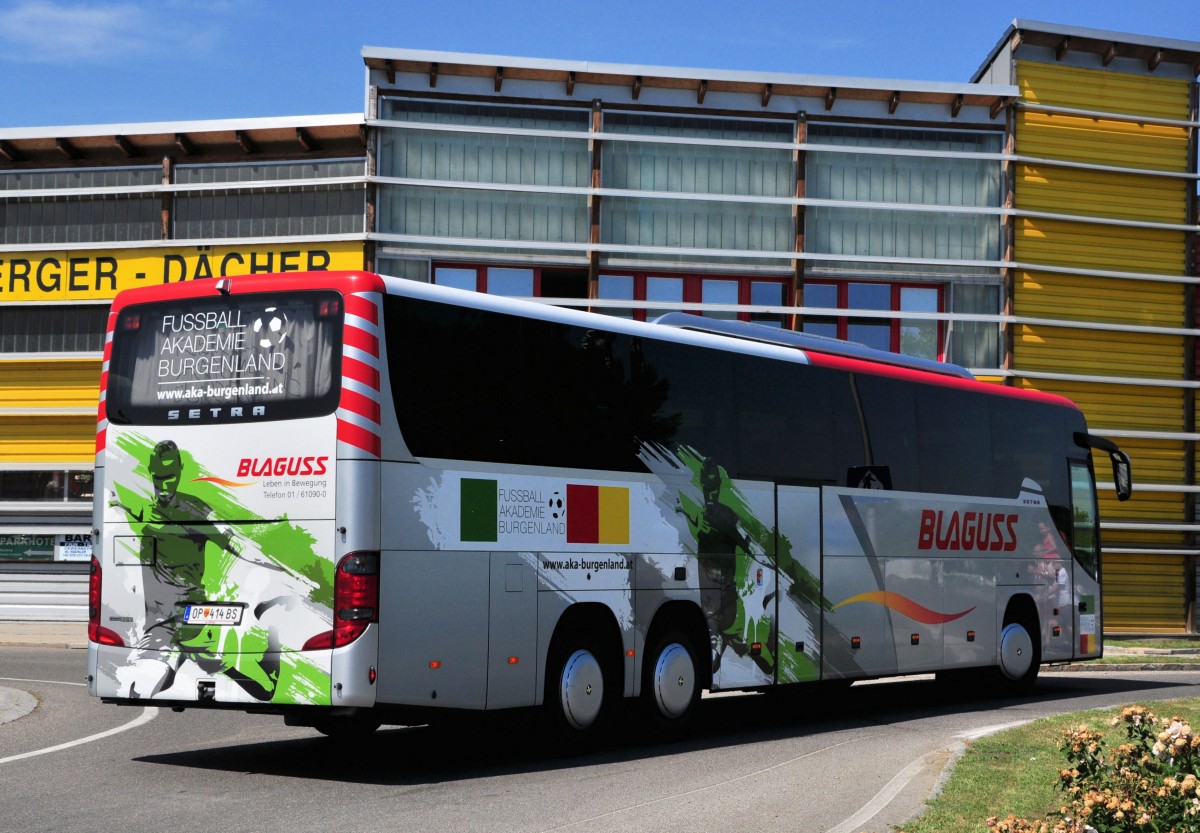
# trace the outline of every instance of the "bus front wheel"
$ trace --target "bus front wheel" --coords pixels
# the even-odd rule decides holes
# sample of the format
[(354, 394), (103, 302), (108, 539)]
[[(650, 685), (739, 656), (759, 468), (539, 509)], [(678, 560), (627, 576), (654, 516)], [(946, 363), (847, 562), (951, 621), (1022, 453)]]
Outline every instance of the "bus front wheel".
[(1006, 624), (1001, 631), (999, 649), (998, 679), (1002, 687), (1012, 692), (1025, 692), (1034, 686), (1040, 669), (1040, 647), (1035, 626), (1032, 634), (1025, 621), (1013, 621)]
[(667, 733), (678, 734), (691, 721), (700, 699), (701, 685), (695, 650), (688, 636), (679, 630), (662, 633), (651, 645), (646, 653), (647, 662), (644, 668), (642, 691), (644, 706), (654, 727)]

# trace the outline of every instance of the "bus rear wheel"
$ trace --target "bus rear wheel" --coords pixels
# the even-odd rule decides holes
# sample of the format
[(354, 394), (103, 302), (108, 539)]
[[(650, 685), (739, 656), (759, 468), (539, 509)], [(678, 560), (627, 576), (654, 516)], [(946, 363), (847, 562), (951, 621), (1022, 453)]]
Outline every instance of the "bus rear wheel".
[(691, 722), (700, 700), (701, 680), (694, 647), (689, 637), (681, 631), (671, 631), (661, 634), (650, 644), (643, 673), (642, 694), (644, 709), (655, 729), (668, 734), (679, 734)]

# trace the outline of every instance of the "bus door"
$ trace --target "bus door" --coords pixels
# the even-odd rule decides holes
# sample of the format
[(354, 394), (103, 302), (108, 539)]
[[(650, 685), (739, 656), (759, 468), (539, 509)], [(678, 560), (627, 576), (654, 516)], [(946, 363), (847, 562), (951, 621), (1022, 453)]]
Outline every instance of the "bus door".
[(1064, 589), (1058, 607), (1065, 614), (1065, 608), (1074, 607), (1074, 616), (1064, 616), (1064, 623), (1075, 626), (1075, 655), (1081, 657), (1101, 655), (1102, 633), (1100, 615), (1100, 563), (1097, 509), (1093, 473), (1084, 462), (1072, 461), (1070, 465), (1073, 526), (1072, 533), (1072, 559), (1073, 581), (1070, 587)]
[(822, 609), (827, 606), (822, 597), (820, 559), (821, 501), (820, 489), (812, 487), (778, 486), (777, 492), (778, 537), (776, 555), (778, 570), (777, 600), (778, 614), (777, 683), (810, 682), (820, 678)]
[(700, 474), (702, 502), (691, 507), (699, 566), (701, 604), (713, 641), (713, 690), (751, 688), (775, 683), (776, 562), (775, 495), (773, 484), (728, 479), (720, 468), (706, 462)]

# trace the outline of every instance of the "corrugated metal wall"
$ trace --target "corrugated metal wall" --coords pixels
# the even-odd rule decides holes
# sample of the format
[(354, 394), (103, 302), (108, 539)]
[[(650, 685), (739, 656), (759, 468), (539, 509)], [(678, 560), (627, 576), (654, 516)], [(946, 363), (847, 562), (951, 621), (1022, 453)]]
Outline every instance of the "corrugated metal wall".
[[(1180, 434), (1189, 431), (1190, 391), (1174, 383), (1186, 378), (1189, 358), (1184, 336), (1124, 331), (1123, 326), (1191, 327), (1185, 287), (1180, 283), (1075, 275), (1027, 268), (1014, 270), (1013, 309), (1018, 317), (1104, 323), (1109, 330), (1022, 323), (1013, 329), (1013, 365), (1018, 385), (1061, 393), (1079, 403), (1093, 428), (1117, 432), (1144, 431)], [(1014, 219), (1014, 260), (1018, 263), (1089, 270), (1182, 276), (1187, 269), (1186, 231), (1092, 222), (1088, 218), (1169, 224), (1186, 224), (1190, 189), (1187, 181), (1144, 173), (1083, 169), (1033, 161), (1017, 163), (1014, 172), (1014, 205), (1020, 211), (1078, 216), (1082, 219), (1019, 216)], [(1124, 524), (1179, 525), (1190, 523), (1185, 492), (1142, 490), (1128, 503), (1118, 503), (1109, 493), (1101, 495), (1102, 518), (1119, 526), (1104, 533), (1105, 629), (1110, 632), (1168, 632), (1186, 630), (1187, 597), (1186, 555), (1121, 551), (1184, 546), (1187, 533), (1178, 529), (1125, 529)], [(1017, 113), (1015, 151), (1019, 156), (1149, 171), (1187, 172), (1189, 131), (1186, 127), (1021, 107)], [(1189, 82), (1019, 60), (1015, 69), (1024, 104), (1184, 121), (1189, 120), (1191, 88)], [(1116, 437), (1132, 458), (1137, 484), (1185, 485), (1189, 444), (1181, 439)], [(1109, 478), (1107, 460), (1096, 459), (1100, 479)], [(1094, 377), (1089, 379), (1045, 379), (1036, 374)], [(1097, 377), (1147, 381), (1151, 384), (1099, 381)]]
[(91, 464), (94, 459), (96, 416), (101, 363), (99, 359), (0, 361), (0, 463)]

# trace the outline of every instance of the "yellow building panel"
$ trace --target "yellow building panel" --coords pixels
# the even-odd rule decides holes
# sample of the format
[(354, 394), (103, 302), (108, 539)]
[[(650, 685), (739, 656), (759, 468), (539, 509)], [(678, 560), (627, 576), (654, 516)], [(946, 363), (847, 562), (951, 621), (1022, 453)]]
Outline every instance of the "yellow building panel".
[[(1125, 522), (1155, 524), (1172, 524), (1176, 525), (1187, 523), (1185, 497), (1182, 493), (1139, 491), (1137, 487), (1137, 472), (1135, 463), (1135, 477), (1134, 494), (1129, 501), (1121, 502), (1117, 501), (1114, 492), (1101, 489), (1099, 493), (1100, 497), (1100, 516), (1104, 522)], [(1098, 479), (1111, 479), (1111, 469), (1097, 469)], [(1125, 532), (1121, 531), (1120, 536), (1124, 538)]]
[(1027, 61), (1017, 61), (1017, 80), (1023, 100), (1044, 105), (1145, 116), (1162, 119), (1185, 120), (1189, 118), (1190, 85), (1187, 80), (1144, 77), (1107, 71)]
[(0, 416), (0, 463), (77, 463), (89, 466), (94, 463), (96, 427), (96, 416), (91, 414), (83, 416), (40, 416), (35, 420), (27, 416)]
[(1103, 332), (1069, 328), (1022, 324), (1014, 328), (1014, 366), (1017, 370), (1160, 379), (1182, 379), (1184, 370), (1184, 345), (1182, 336), (1107, 331)]
[(1130, 174), (1042, 165), (1023, 164), (1016, 168), (1015, 203), (1017, 209), (1162, 223), (1183, 223), (1187, 222), (1188, 186), (1186, 180), (1147, 175)]
[(1077, 222), (1026, 217), (1017, 217), (1014, 222), (1014, 251), (1016, 261), (1101, 270), (1174, 275), (1184, 275), (1186, 259), (1186, 232), (1154, 229), (1104, 226)]
[(1102, 612), (1105, 633), (1173, 633), (1186, 631), (1186, 590), (1185, 560), (1183, 556), (1104, 553), (1101, 564), (1103, 588)]
[[(1183, 440), (1152, 439), (1117, 437), (1113, 439), (1131, 459), (1135, 486), (1144, 483), (1175, 485), (1184, 484), (1187, 448)], [(1094, 452), (1093, 459), (1098, 478), (1102, 480), (1111, 480), (1111, 467), (1106, 454)]]
[(1025, 317), (1105, 322), (1164, 327), (1187, 327), (1184, 285), (1180, 284), (1074, 275), (1023, 270), (1015, 270), (1014, 275), (1014, 313)]
[(1119, 167), (1162, 171), (1185, 172), (1188, 160), (1188, 128), (1100, 119), (1023, 110), (1018, 116), (1015, 148), (1018, 155)]
[(1185, 390), (1179, 389), (1038, 379), (1018, 379), (1016, 383), (1018, 387), (1045, 391), (1065, 396), (1073, 401), (1081, 408), (1090, 426), (1103, 428), (1148, 431), (1183, 431), (1184, 422)]
[(101, 359), (88, 360), (44, 360), (0, 361), (0, 409), (85, 407), (94, 409), (97, 405), (101, 370)]

